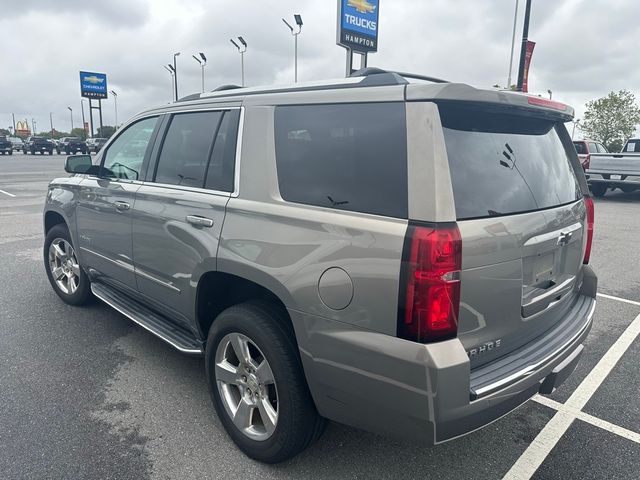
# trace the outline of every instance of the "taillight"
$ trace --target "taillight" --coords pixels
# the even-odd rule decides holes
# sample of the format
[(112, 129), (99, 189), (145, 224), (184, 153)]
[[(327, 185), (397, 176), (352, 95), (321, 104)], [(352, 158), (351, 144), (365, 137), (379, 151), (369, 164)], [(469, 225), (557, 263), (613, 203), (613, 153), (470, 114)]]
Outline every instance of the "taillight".
[(590, 163), (590, 154), (587, 154), (583, 163), (584, 170), (589, 169)]
[(584, 264), (588, 264), (590, 260), (590, 256), (592, 247), (593, 234), (594, 222), (594, 205), (592, 197), (584, 197), (585, 204), (586, 208), (587, 226), (587, 237), (585, 253), (583, 261)]
[(460, 279), (462, 255), (462, 243), (457, 225), (453, 224), (430, 226), (409, 225), (404, 248), (398, 320), (398, 336), (405, 339), (420, 342), (426, 342), (455, 337), (457, 333), (460, 298)]

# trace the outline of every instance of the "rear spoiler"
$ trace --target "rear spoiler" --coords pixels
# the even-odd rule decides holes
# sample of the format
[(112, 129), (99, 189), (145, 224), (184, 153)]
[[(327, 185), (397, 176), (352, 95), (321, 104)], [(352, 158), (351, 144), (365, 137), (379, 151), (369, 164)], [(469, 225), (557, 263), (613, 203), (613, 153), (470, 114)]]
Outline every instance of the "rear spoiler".
[(477, 89), (465, 84), (410, 84), (406, 86), (406, 101), (427, 101), (453, 103), (463, 103), (467, 105), (473, 105), (491, 111), (504, 111), (508, 109), (510, 113), (531, 115), (555, 121), (570, 122), (574, 117), (575, 111), (571, 106), (558, 102), (535, 96), (510, 91), (488, 90)]

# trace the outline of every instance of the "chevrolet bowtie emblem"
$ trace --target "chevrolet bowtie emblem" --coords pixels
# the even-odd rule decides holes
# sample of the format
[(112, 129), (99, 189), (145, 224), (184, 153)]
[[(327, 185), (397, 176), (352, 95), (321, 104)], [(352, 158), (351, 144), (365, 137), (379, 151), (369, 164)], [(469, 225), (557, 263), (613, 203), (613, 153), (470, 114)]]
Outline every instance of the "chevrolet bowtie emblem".
[(375, 12), (376, 6), (371, 4), (366, 0), (348, 0), (348, 6), (355, 8), (359, 13), (371, 13)]

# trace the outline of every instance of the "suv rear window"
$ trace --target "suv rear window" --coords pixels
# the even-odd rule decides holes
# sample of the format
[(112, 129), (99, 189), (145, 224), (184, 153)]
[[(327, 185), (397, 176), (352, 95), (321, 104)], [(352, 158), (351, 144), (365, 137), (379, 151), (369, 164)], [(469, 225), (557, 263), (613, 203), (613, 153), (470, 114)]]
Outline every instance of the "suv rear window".
[(581, 191), (567, 153), (558, 134), (558, 129), (563, 127), (552, 122), (525, 116), (483, 112), (479, 110), (454, 106), (440, 106), (440, 110), (449, 162), (458, 219), (480, 218), (528, 212), (568, 204), (581, 198)]
[(407, 168), (406, 117), (404, 103), (370, 103), (362, 104), (307, 105), (277, 107), (275, 113), (276, 156), (279, 187), (282, 198), (287, 201), (330, 208), (402, 218), (407, 218)]

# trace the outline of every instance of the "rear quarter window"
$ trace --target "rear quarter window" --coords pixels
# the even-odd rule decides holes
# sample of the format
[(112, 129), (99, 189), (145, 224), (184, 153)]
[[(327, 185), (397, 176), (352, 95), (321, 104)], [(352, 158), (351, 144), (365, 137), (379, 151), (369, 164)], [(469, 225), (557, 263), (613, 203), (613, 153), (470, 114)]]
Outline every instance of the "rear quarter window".
[(276, 157), (279, 187), (282, 198), (287, 201), (330, 208), (402, 218), (407, 218), (407, 160), (405, 107), (403, 103), (371, 103), (367, 104), (349, 104), (282, 106), (275, 109)]
[(585, 155), (589, 152), (588, 151), (584, 142), (574, 142), (574, 145), (578, 154), (581, 155)]
[(521, 115), (511, 115), (499, 113), (486, 113), (480, 110), (450, 106), (439, 106), (440, 110), (450, 169), (456, 209), (458, 219), (466, 219), (515, 214), (550, 208), (574, 202), (581, 197), (580, 188), (568, 156), (559, 135), (560, 124)]

